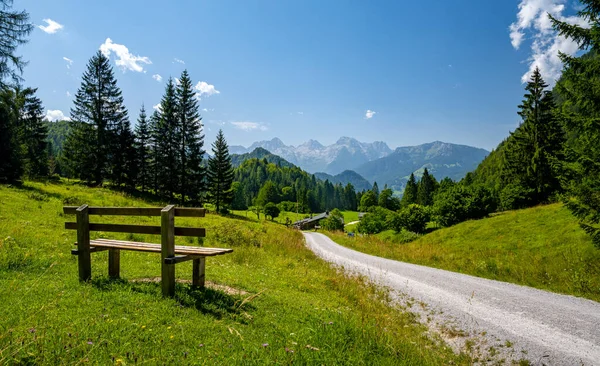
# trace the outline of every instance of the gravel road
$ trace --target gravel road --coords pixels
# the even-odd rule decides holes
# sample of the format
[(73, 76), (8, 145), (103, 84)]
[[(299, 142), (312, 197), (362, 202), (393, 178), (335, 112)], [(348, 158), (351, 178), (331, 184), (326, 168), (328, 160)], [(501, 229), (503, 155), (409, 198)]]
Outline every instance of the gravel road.
[[(528, 358), (533, 364), (558, 365), (600, 365), (600, 303), (570, 296), (556, 294), (527, 287), (386, 259), (365, 254), (340, 246), (323, 234), (310, 232), (303, 232), (307, 246), (323, 259), (343, 267), (347, 271), (367, 276), (376, 283), (391, 288), (398, 300), (405, 303), (425, 303), (427, 308), (412, 306), (411, 310), (422, 313), (421, 319), (431, 318), (429, 324), (437, 329), (446, 329), (444, 338), (456, 347), (464, 347), (464, 340), (479, 338), (482, 358), (494, 353), (496, 359), (516, 360)], [(464, 338), (462, 344), (455, 338)], [(448, 328), (455, 329), (448, 334)], [(405, 301), (411, 298), (415, 301)]]

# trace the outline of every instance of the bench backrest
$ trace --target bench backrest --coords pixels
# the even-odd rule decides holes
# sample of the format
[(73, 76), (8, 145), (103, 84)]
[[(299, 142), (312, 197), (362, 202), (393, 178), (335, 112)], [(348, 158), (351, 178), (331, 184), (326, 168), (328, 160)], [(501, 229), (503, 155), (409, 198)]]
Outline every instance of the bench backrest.
[[(86, 205), (80, 206), (64, 206), (63, 209), (64, 214), (71, 215), (77, 215), (84, 207), (88, 215), (125, 216), (160, 216), (166, 208), (154, 207), (90, 207)], [(115, 224), (95, 223), (87, 223), (89, 231), (119, 232), (124, 233), (152, 234), (159, 235), (163, 233), (161, 226), (143, 225)], [(204, 217), (206, 212), (205, 208), (185, 208), (173, 207), (174, 216), (185, 217)], [(172, 232), (176, 236), (184, 236), (205, 237), (205, 228), (200, 228), (174, 227)], [(77, 230), (78, 226), (77, 222), (65, 222), (65, 229), (72, 230)]]

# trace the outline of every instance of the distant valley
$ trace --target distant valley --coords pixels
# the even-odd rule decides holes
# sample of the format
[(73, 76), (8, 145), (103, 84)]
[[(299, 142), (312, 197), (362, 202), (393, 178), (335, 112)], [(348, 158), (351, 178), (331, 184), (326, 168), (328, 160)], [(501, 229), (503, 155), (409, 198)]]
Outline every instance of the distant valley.
[(320, 179), (343, 184), (352, 183), (357, 190), (369, 189), (376, 181), (381, 189), (386, 184), (398, 192), (403, 191), (404, 185), (412, 172), (419, 177), (426, 168), (439, 180), (447, 176), (455, 180), (460, 180), (470, 171), (474, 170), (477, 166), (490, 152), (480, 148), (437, 141), (416, 146), (400, 147), (393, 150), (384, 142), (365, 143), (349, 137), (343, 137), (333, 144), (326, 147), (314, 139), (295, 147), (286, 145), (278, 138), (256, 142), (247, 148), (238, 145), (230, 146), (234, 166), (249, 158), (267, 158), (268, 162), (296, 165)]

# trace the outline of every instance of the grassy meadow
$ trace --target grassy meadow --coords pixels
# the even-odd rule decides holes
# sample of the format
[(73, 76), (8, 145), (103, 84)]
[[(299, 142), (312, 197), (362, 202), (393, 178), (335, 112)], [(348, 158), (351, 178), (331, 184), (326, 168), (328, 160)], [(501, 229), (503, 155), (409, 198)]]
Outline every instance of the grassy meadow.
[[(92, 254), (92, 282), (85, 284), (78, 283), (76, 258), (69, 254), (77, 233), (63, 229), (65, 220), (75, 220), (62, 214), (62, 205), (155, 206), (163, 204), (147, 202), (102, 188), (87, 188), (74, 184), (45, 184), (28, 182), (21, 188), (0, 186), (0, 354), (1, 365), (34, 364), (242, 364), (388, 364), (424, 365), (471, 364), (471, 358), (465, 354), (456, 355), (444, 343), (416, 321), (415, 316), (391, 305), (387, 293), (368, 284), (359, 278), (347, 277), (319, 259), (304, 246), (301, 234), (278, 224), (259, 222), (242, 217), (228, 218), (210, 214), (203, 218), (176, 218), (177, 226), (201, 226), (207, 228), (207, 238), (177, 238), (177, 244), (233, 247), (233, 254), (207, 259), (206, 277), (209, 285), (205, 290), (193, 289), (186, 283), (178, 282), (175, 299), (163, 299), (157, 279), (160, 275), (159, 254), (122, 251), (121, 257), (121, 280), (108, 280), (106, 252)], [(159, 217), (91, 217), (92, 222), (159, 224)], [(140, 235), (92, 232), (92, 238), (100, 237), (159, 242), (159, 237)], [(177, 278), (186, 281), (191, 279), (191, 261), (177, 265)]]
[(391, 232), (385, 232), (372, 236), (350, 238), (342, 233), (327, 233), (335, 242), (359, 251), (382, 257), (424, 265), (477, 276), (524, 285), (561, 293), (574, 295), (600, 301), (600, 251), (594, 247), (589, 237), (579, 226), (576, 220), (561, 203), (501, 213), (485, 219), (464, 222), (455, 226), (434, 231), (406, 244), (397, 244), (398, 235)]

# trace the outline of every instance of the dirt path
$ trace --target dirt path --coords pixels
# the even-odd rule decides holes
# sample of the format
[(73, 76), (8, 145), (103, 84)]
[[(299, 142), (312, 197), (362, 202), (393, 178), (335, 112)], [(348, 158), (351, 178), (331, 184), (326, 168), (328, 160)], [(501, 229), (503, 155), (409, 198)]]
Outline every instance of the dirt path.
[(323, 234), (310, 232), (304, 232), (307, 246), (323, 259), (343, 267), (345, 270), (367, 276), (375, 282), (393, 289), (398, 300), (406, 304), (422, 304), (412, 306), (411, 310), (418, 312), (432, 328), (437, 328), (451, 344), (461, 347), (475, 343), (480, 350), (471, 348), (472, 352), (486, 357), (491, 354), (497, 359), (515, 360), (528, 359), (534, 364), (557, 365), (600, 365), (600, 303), (570, 296), (556, 294), (531, 288), (372, 256), (340, 246)]

